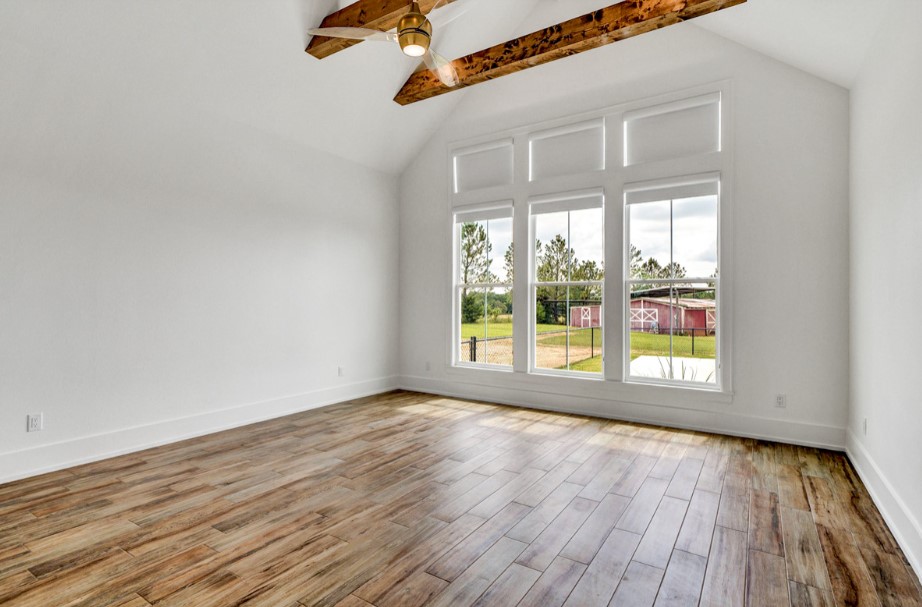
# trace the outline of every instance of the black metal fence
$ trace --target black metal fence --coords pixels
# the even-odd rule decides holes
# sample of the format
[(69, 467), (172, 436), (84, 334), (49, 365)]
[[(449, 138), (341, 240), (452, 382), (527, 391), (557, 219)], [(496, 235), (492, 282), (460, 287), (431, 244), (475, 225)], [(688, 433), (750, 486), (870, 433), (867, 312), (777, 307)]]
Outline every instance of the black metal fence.
[(473, 336), (468, 340), (463, 340), (461, 344), (460, 361), (477, 362), (489, 364), (512, 365), (513, 359), (513, 337), (479, 338)]

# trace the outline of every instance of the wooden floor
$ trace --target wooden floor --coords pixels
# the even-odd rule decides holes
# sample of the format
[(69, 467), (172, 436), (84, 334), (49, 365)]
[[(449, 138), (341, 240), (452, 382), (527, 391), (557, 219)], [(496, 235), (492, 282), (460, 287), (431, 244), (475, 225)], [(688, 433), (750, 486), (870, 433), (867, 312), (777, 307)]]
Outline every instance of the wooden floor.
[(841, 454), (754, 441), (395, 392), (0, 486), (0, 604), (8, 606), (300, 606), (532, 605), (536, 606), (809, 605), (921, 606), (922, 594), (917, 581), (850, 464)]

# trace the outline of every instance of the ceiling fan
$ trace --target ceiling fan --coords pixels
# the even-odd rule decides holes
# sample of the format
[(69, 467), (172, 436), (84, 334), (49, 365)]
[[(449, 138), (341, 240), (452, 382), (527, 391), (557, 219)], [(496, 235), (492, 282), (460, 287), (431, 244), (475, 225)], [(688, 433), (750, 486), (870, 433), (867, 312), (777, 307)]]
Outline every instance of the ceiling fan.
[[(408, 12), (399, 20), (396, 32), (386, 32), (367, 28), (347, 27), (333, 27), (309, 29), (308, 33), (314, 36), (372, 41), (394, 42), (398, 43), (403, 53), (410, 57), (420, 57), (428, 69), (436, 73), (442, 83), (449, 87), (455, 87), (459, 82), (459, 77), (451, 62), (432, 50), (432, 40), (433, 28), (428, 16), (423, 14), (417, 1), (411, 1)], [(449, 0), (438, 0), (429, 12), (430, 14)]]

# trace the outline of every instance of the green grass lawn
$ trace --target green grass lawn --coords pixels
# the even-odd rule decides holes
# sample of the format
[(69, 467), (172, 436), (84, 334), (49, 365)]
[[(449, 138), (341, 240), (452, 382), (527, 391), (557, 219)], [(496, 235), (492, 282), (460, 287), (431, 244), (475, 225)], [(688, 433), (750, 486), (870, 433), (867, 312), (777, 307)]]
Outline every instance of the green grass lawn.
[[(474, 336), (480, 339), (484, 339), (485, 335), (484, 323), (479, 323), (466, 323), (461, 325), (461, 340), (467, 340)], [(508, 337), (512, 336), (513, 328), (513, 323), (489, 323), (488, 327), (489, 333), (488, 337)], [(537, 324), (537, 332), (559, 331), (565, 330), (566, 326), (560, 325)]]
[(598, 373), (601, 373), (602, 369), (602, 356), (597, 356), (573, 363), (570, 366), (570, 370), (575, 371)]
[[(708, 358), (712, 359), (716, 357), (716, 341), (715, 336), (695, 336), (694, 341), (695, 351), (692, 355), (692, 336), (674, 336), (673, 341), (673, 353), (675, 357), (696, 358)], [(644, 355), (663, 356), (669, 356), (669, 335), (653, 334), (638, 332), (631, 332), (631, 356), (632, 360)]]

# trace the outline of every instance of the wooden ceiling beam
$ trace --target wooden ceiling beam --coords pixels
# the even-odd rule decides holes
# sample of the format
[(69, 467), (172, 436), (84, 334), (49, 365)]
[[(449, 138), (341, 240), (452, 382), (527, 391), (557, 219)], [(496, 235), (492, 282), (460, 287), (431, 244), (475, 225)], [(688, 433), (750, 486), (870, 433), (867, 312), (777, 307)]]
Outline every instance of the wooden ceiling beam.
[[(361, 27), (385, 31), (389, 31), (396, 28), (401, 17), (407, 13), (410, 5), (409, 0), (360, 0), (323, 18), (320, 27)], [(362, 41), (314, 36), (305, 51), (319, 59), (325, 58), (361, 42)], [(427, 15), (439, 0), (419, 0), (420, 10)], [(456, 0), (444, 0), (444, 5)]]
[(460, 80), (456, 87), (445, 87), (434, 72), (423, 69), (414, 73), (404, 85), (394, 100), (398, 103), (405, 105), (471, 86), (658, 29), (741, 4), (748, 0), (625, 0), (619, 3), (452, 61)]

